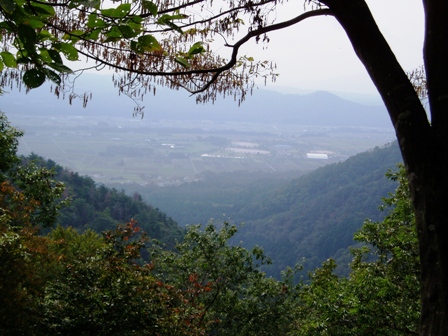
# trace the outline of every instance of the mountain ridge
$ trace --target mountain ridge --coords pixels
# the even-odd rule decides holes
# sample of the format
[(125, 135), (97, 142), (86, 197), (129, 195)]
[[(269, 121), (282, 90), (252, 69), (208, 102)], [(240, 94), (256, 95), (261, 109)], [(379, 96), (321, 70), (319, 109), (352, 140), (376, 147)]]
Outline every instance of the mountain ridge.
[[(256, 89), (239, 107), (232, 99), (219, 97), (214, 104), (196, 104), (194, 98), (183, 92), (174, 91), (164, 88), (157, 88), (157, 95), (147, 94), (141, 104), (145, 106), (145, 118), (156, 119), (199, 120), (211, 120), (219, 122), (233, 121), (242, 122), (275, 123), (291, 123), (304, 125), (325, 126), (335, 126), (391, 128), (391, 124), (384, 106), (378, 105), (365, 105), (347, 100), (326, 91), (317, 91), (313, 93), (304, 95), (294, 94), (284, 94), (270, 90)], [(75, 88), (77, 93), (92, 92), (93, 98), (84, 109), (80, 101), (74, 99), (71, 106), (68, 101), (56, 99), (50, 91), (50, 85), (29, 92), (27, 96), (13, 89), (2, 97), (2, 110), (7, 113), (30, 113), (38, 115), (70, 115), (118, 117), (131, 118), (135, 104), (131, 99), (118, 94), (110, 95), (116, 90), (106, 76), (86, 74), (81, 77)]]

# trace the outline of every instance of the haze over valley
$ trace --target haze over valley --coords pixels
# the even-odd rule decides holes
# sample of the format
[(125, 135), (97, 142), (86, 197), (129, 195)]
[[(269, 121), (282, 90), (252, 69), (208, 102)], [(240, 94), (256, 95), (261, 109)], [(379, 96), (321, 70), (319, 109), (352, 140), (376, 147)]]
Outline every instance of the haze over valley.
[[(99, 183), (135, 183), (162, 186), (175, 185), (199, 180), (204, 172), (230, 172), (241, 171), (277, 174), (293, 172), (297, 176), (327, 164), (343, 160), (355, 154), (394, 140), (394, 135), (384, 107), (363, 105), (346, 100), (327, 92), (317, 92), (305, 95), (287, 95), (265, 90), (255, 90), (239, 108), (232, 100), (221, 100), (212, 105), (197, 105), (192, 97), (187, 97), (185, 93), (159, 90), (155, 96), (147, 95), (142, 105), (146, 105), (144, 116), (131, 116), (135, 102), (126, 97), (112, 95), (106, 88), (109, 83), (104, 76), (87, 75), (87, 82), (94, 83), (93, 98), (85, 108), (75, 99), (72, 106), (65, 100), (54, 99), (46, 88), (32, 91), (27, 95), (15, 92), (8, 93), (2, 99), (2, 108), (14, 124), (25, 131), (19, 150), (21, 154), (37, 153), (77, 172), (91, 176)], [(77, 88), (78, 93), (86, 91), (89, 87), (84, 88), (82, 81)]]

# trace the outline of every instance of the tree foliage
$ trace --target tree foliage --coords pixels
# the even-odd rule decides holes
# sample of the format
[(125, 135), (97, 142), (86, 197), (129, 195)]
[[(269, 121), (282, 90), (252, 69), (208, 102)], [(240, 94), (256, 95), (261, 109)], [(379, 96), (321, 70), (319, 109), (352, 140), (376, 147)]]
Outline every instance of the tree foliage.
[[(228, 246), (228, 241), (236, 232), (236, 228), (225, 223), (220, 230), (211, 224), (201, 231), (197, 225), (190, 229), (183, 242), (179, 243), (176, 252), (164, 250), (154, 240), (149, 260), (142, 254), (149, 245), (146, 233), (132, 220), (100, 235), (89, 229), (81, 233), (71, 227), (65, 228), (58, 226), (43, 236), (41, 228), (53, 225), (62, 188), (60, 184), (55, 187), (48, 169), (27, 163), (24, 173), (19, 166), (10, 165), (10, 170), (4, 172), (0, 197), (2, 215), (0, 225), (0, 333), (10, 335), (202, 335), (218, 331), (222, 334), (239, 335), (285, 334), (288, 329), (288, 307), (291, 303), (289, 293), (294, 291), (290, 278), (280, 281), (268, 278), (258, 270), (257, 259), (262, 265), (267, 260), (260, 248), (250, 252), (239, 246)], [(16, 155), (17, 137), (21, 134), (8, 124), (3, 115), (5, 140), (2, 144), (14, 163), (21, 164)], [(79, 193), (90, 180), (69, 174), (79, 182), (75, 185)], [(92, 196), (97, 189), (86, 188), (86, 193)], [(56, 167), (53, 171), (65, 171)]]
[(53, 226), (61, 203), (60, 199), (63, 189), (63, 185), (53, 179), (53, 173), (46, 169), (39, 169), (32, 165), (20, 166), (20, 161), (17, 155), (18, 138), (23, 133), (10, 125), (5, 115), (0, 112), (0, 152), (2, 157), (0, 175), (0, 312), (2, 319), (0, 330), (2, 334), (20, 335), (26, 334), (29, 327), (33, 325), (37, 308), (37, 302), (34, 298), (43, 296), (43, 284), (47, 280), (46, 266), (49, 256), (45, 237), (37, 236), (40, 228)]
[[(292, 299), (296, 289), (292, 282), (292, 274), (288, 274), (280, 281), (266, 277), (265, 273), (260, 271), (259, 266), (271, 263), (258, 246), (251, 251), (237, 245), (229, 245), (228, 241), (236, 232), (236, 227), (225, 222), (220, 229), (210, 223), (201, 231), (199, 226), (190, 226), (183, 243), (179, 244), (176, 252), (168, 252), (157, 248), (153, 253), (153, 261), (157, 277), (174, 286), (174, 290), (183, 292), (184, 303), (175, 308), (183, 315), (183, 319), (190, 318), (192, 328), (201, 328), (222, 335), (285, 335), (290, 327)], [(182, 328), (173, 323), (171, 327)]]
[(420, 276), (417, 237), (408, 184), (403, 167), (399, 171), (387, 174), (391, 179), (398, 180), (399, 185), (395, 192), (384, 200), (384, 209), (390, 209), (389, 213), (383, 221), (379, 222), (366, 221), (360, 231), (355, 235), (355, 239), (367, 245), (352, 250), (353, 256), (350, 275), (346, 278), (339, 278), (332, 272), (336, 266), (333, 260), (326, 261), (321, 268), (310, 274), (310, 284), (305, 285), (299, 295), (301, 302), (296, 323), (297, 331), (293, 334), (302, 335), (417, 335), (420, 314), (419, 283)]
[(54, 225), (58, 212), (62, 205), (66, 204), (66, 201), (61, 199), (64, 189), (63, 184), (53, 179), (55, 174), (54, 171), (44, 168), (39, 168), (32, 162), (26, 165), (20, 165), (20, 160), (17, 155), (18, 139), (23, 133), (10, 125), (5, 115), (0, 112), (0, 151), (2, 158), (0, 170), (0, 224), (13, 227), (48, 227)]

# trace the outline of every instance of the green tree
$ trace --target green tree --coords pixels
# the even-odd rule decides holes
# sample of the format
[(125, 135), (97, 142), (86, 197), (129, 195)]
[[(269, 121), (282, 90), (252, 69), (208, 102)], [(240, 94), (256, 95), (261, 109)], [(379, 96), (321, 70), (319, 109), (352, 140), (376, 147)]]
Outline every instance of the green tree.
[(354, 259), (351, 265), (351, 274), (346, 278), (339, 278), (332, 272), (336, 266), (333, 260), (326, 261), (322, 267), (310, 275), (310, 284), (304, 285), (299, 294), (300, 298), (295, 335), (417, 335), (420, 312), (419, 285), (420, 272), (419, 268), (418, 245), (414, 216), (410, 199), (409, 188), (403, 167), (396, 173), (388, 173), (390, 178), (400, 183), (394, 194), (384, 200), (384, 208), (390, 211), (383, 221), (378, 223), (367, 220), (359, 231), (355, 235), (355, 239), (367, 245), (353, 250)]
[(17, 335), (30, 334), (33, 327), (39, 321), (38, 306), (39, 301), (43, 294), (43, 285), (48, 277), (46, 271), (51, 260), (51, 256), (48, 252), (46, 238), (37, 235), (40, 228), (53, 225), (60, 205), (58, 199), (62, 196), (63, 186), (52, 179), (52, 172), (46, 169), (39, 169), (31, 164), (24, 167), (19, 166), (20, 162), (17, 153), (18, 137), (23, 134), (10, 125), (4, 114), (0, 113), (0, 151), (2, 159), (0, 165), (0, 314), (2, 318), (0, 322), (0, 334)]
[(144, 202), (136, 195), (132, 197), (126, 195), (123, 190), (119, 191), (114, 188), (108, 188), (102, 185), (96, 185), (92, 178), (80, 175), (58, 165), (54, 162), (43, 158), (35, 154), (25, 157), (21, 157), (21, 165), (28, 166), (34, 164), (46, 171), (56, 172), (54, 179), (63, 183), (65, 187), (64, 196), (70, 198), (70, 203), (61, 208), (56, 212), (59, 224), (64, 227), (71, 226), (81, 231), (90, 228), (99, 233), (105, 230), (113, 229), (117, 224), (125, 222), (132, 218), (138, 221), (140, 227), (152, 237), (161, 241), (169, 248), (174, 248), (176, 241), (181, 239), (184, 233), (174, 220), (159, 210)]
[(229, 245), (228, 241), (236, 232), (236, 227), (224, 222), (220, 230), (210, 222), (202, 231), (199, 225), (190, 226), (183, 242), (178, 245), (176, 253), (158, 248), (154, 248), (151, 260), (154, 266), (154, 273), (157, 278), (170, 287), (171, 293), (181, 293), (182, 300), (173, 300), (171, 304), (177, 315), (176, 320), (170, 322), (171, 333), (180, 334), (185, 327), (200, 330), (206, 334), (215, 333), (221, 335), (286, 335), (291, 326), (294, 299), (297, 289), (292, 283), (293, 272), (287, 272), (281, 281), (267, 277), (258, 267), (271, 263), (259, 247), (249, 251), (237, 245)]
[(18, 143), (19, 145), (18, 139), (23, 136), (23, 132), (11, 126), (4, 113), (0, 112), (0, 174), (0, 182), (4, 181), (6, 177), (5, 175), (13, 166), (19, 162), (17, 155)]
[[(71, 72), (62, 62), (61, 54), (73, 61), (81, 54), (93, 60), (99, 66), (106, 66), (125, 71), (125, 75), (114, 79), (120, 91), (138, 97), (152, 89), (153, 82), (175, 88), (183, 87), (196, 95), (198, 102), (213, 101), (219, 92), (244, 99), (253, 77), (259, 75), (262, 68), (270, 69), (270, 64), (255, 61), (250, 57), (238, 57), (239, 48), (251, 39), (267, 41), (269, 32), (286, 28), (316, 16), (332, 16), (340, 23), (360, 60), (377, 88), (387, 108), (397, 136), (407, 172), (416, 219), (421, 263), (421, 286), (422, 308), (420, 334), (425, 335), (447, 335), (448, 330), (448, 254), (444, 246), (448, 240), (448, 227), (446, 219), (448, 180), (445, 175), (448, 168), (448, 98), (448, 66), (446, 62), (448, 58), (448, 2), (438, 0), (423, 0), (425, 15), (424, 72), (426, 76), (410, 76), (403, 70), (379, 29), (365, 0), (304, 0), (305, 9), (304, 13), (291, 13), (290, 20), (274, 23), (269, 15), (282, 3), (276, 0), (226, 2), (224, 8), (214, 8), (215, 2), (206, 0), (155, 2), (147, 0), (115, 3), (116, 7), (110, 8), (107, 2), (78, 0), (63, 2), (8, 0), (1, 4), (3, 45), (1, 66), (12, 68), (17, 66), (24, 71), (23, 78), (12, 72), (3, 72), (5, 84), (22, 80), (29, 87), (39, 86), (47, 78), (61, 84), (60, 73), (65, 74)], [(231, 56), (227, 59), (212, 53), (208, 40), (221, 36), (230, 50)], [(428, 115), (419, 98), (420, 92), (426, 92)], [(238, 35), (246, 21), (248, 29), (243, 38)], [(424, 87), (415, 91), (415, 80)], [(61, 91), (59, 87), (53, 91), (60, 96)], [(11, 50), (18, 50), (14, 56)]]
[(55, 224), (59, 209), (68, 202), (61, 199), (64, 189), (64, 185), (58, 182), (53, 179), (55, 172), (50, 169), (37, 167), (33, 161), (23, 166), (20, 159), (17, 155), (18, 139), (23, 133), (10, 125), (5, 115), (0, 113), (0, 153), (1, 158), (0, 169), (0, 224), (6, 226), (17, 227), (24, 227), (28, 226), (37, 227), (49, 227)]
[(56, 255), (59, 262), (54, 266), (56, 270), (53, 277), (46, 283), (44, 297), (41, 301), (42, 321), (37, 329), (44, 335), (158, 335), (157, 319), (162, 317), (156, 289), (157, 285), (155, 280), (150, 274), (150, 268), (139, 265), (136, 261), (140, 256), (140, 250), (144, 243), (144, 239), (132, 239), (139, 230), (133, 221), (105, 233), (104, 238), (90, 230), (80, 234), (73, 229), (58, 227), (50, 235), (49, 249)]

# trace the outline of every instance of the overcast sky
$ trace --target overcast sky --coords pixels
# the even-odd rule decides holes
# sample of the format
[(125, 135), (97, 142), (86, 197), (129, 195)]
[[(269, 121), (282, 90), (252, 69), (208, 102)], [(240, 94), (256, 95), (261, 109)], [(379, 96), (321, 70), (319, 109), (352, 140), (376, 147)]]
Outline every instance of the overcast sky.
[[(323, 16), (308, 19), (294, 26), (269, 34), (271, 42), (266, 46), (249, 43), (240, 50), (240, 55), (252, 56), (257, 60), (272, 60), (276, 62), (278, 76), (276, 83), (268, 82), (267, 88), (261, 80), (259, 88), (266, 88), (277, 91), (301, 93), (324, 90), (340, 94), (352, 93), (379, 97), (364, 68), (356, 56), (346, 34), (334, 18), (330, 16)], [(421, 0), (366, 0), (381, 30), (404, 69), (411, 70), (422, 65), (422, 53), (424, 26), (423, 7)], [(303, 12), (304, 0), (290, 0), (286, 3), (278, 5), (275, 14), (277, 18), (276, 22), (284, 21), (298, 15)], [(225, 47), (217, 47), (216, 51), (226, 56), (230, 56)]]
[[(279, 89), (283, 87), (288, 87), (303, 90), (326, 90), (336, 92), (350, 92), (364, 94), (377, 94), (375, 89), (362, 65), (356, 56), (344, 32), (333, 17), (318, 17), (308, 19), (297, 25), (269, 35), (271, 39), (267, 50), (263, 51), (261, 46), (252, 45), (243, 52), (250, 56), (260, 59), (276, 60), (279, 76), (276, 83), (267, 85), (271, 89)], [(422, 53), (424, 26), (422, 0), (367, 0), (371, 10), (382, 32), (388, 41), (399, 61), (405, 70), (410, 70), (422, 65)], [(300, 13), (303, 7), (303, 0), (290, 0), (287, 10), (282, 9), (278, 14), (279, 18), (288, 17), (285, 13)]]

